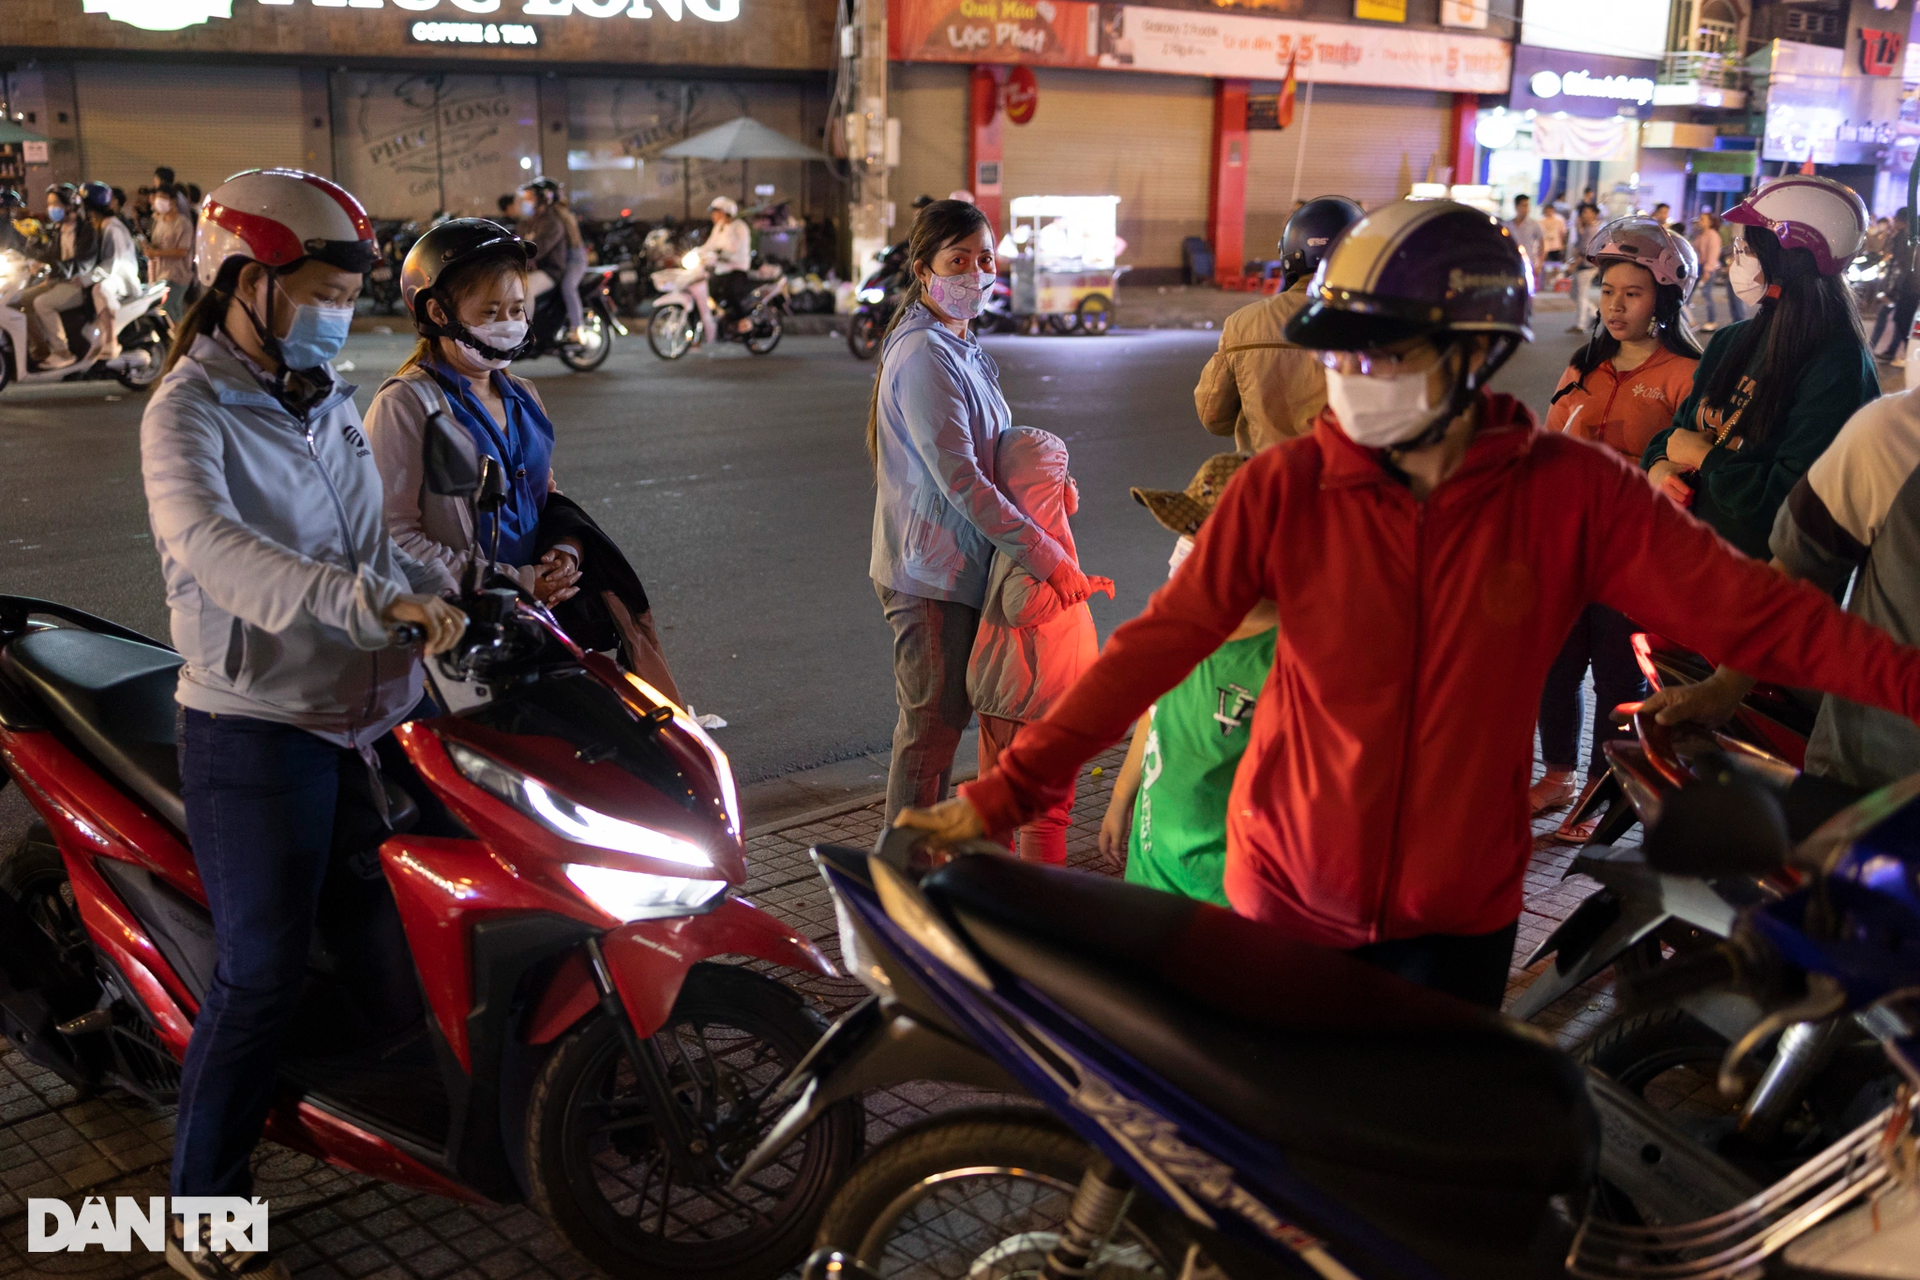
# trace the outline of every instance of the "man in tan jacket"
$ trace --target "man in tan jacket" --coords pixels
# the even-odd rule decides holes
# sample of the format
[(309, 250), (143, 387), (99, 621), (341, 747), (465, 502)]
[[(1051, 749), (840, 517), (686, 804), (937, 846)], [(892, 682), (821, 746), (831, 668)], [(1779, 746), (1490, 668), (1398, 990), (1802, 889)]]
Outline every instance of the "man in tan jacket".
[(1305, 203), (1288, 219), (1280, 246), (1285, 290), (1234, 312), (1224, 324), (1218, 351), (1208, 360), (1195, 391), (1195, 406), (1202, 424), (1211, 434), (1233, 437), (1237, 452), (1252, 453), (1280, 441), (1307, 433), (1326, 403), (1325, 378), (1317, 353), (1289, 344), (1283, 337), (1287, 322), (1308, 304), (1307, 284), (1332, 241), (1363, 214), (1360, 205), (1341, 196), (1325, 196)]

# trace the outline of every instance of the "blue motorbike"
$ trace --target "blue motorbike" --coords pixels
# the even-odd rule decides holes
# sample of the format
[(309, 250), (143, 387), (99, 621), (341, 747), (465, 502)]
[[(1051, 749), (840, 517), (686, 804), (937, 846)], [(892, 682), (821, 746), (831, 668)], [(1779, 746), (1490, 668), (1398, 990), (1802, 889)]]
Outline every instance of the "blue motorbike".
[[(781, 1087), (788, 1110), (762, 1146), (771, 1153), (836, 1102), (873, 1088), (929, 1079), (981, 1090), (985, 1097), (902, 1129), (873, 1151), (828, 1208), (809, 1276), (1237, 1280), (1284, 1275), (1360, 1280), (1519, 1277), (1696, 1280), (1770, 1275), (1920, 1277), (1920, 1172), (1914, 1103), (1920, 1084), (1920, 778), (1869, 797), (1791, 853), (1804, 887), (1786, 898), (1747, 910), (1727, 942), (1658, 968), (1638, 998), (1656, 1002), (1711, 988), (1739, 988), (1763, 1014), (1727, 1055), (1724, 1074), (1736, 1077), (1755, 1050), (1805, 1022), (1853, 1016), (1878, 1039), (1899, 1083), (1892, 1103), (1777, 1182), (1760, 1187), (1638, 1096), (1579, 1066), (1530, 1029), (1216, 908), (1101, 877), (1017, 862), (991, 844), (934, 849), (910, 832), (888, 832), (873, 854), (826, 845), (812, 852), (834, 895), (844, 962), (873, 995), (842, 1018)], [(1689, 876), (1764, 872), (1790, 859), (1777, 800), (1732, 768), (1667, 799), (1649, 827), (1649, 862)]]

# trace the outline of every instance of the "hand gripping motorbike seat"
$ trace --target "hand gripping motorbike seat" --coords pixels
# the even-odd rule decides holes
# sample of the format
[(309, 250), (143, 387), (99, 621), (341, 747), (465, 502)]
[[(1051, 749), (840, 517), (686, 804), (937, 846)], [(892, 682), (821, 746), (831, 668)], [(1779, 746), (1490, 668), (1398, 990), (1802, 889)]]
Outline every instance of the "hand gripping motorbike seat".
[(922, 882), (925, 893), (989, 957), (1182, 1092), (1236, 1126), (1275, 1145), (1288, 1169), (1454, 1276), (1559, 1274), (1552, 1196), (1568, 1195), (1576, 1219), (1597, 1160), (1599, 1131), (1580, 1071), (1568, 1057), (1492, 1013), (1411, 984), (1339, 952), (1294, 941), (1272, 928), (1216, 907), (1103, 877), (977, 854), (957, 859)]
[(39, 699), (80, 746), (118, 780), (180, 831), (185, 831), (185, 811), (180, 796), (175, 730), (176, 718), (175, 688), (182, 657), (173, 651), (80, 629), (59, 628), (34, 631), (8, 644), (0, 654), (0, 668)]

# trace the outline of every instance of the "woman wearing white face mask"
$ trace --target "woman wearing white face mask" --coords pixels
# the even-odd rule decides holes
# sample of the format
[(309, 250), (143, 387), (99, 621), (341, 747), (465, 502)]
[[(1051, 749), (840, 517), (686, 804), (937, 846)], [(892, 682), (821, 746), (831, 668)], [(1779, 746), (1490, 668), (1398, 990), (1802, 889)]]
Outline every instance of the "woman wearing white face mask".
[(152, 199), (153, 219), (150, 230), (140, 246), (149, 264), (150, 280), (168, 282), (169, 291), (164, 304), (165, 313), (177, 325), (185, 314), (188, 294), (193, 275), (195, 225), (177, 206), (181, 196), (170, 183), (155, 189)]
[(917, 217), (907, 248), (912, 280), (883, 342), (866, 436), (878, 487), (869, 570), (894, 636), (894, 670), (900, 715), (894, 733), (886, 815), (932, 804), (944, 795), (956, 749), (972, 715), (965, 678), (996, 548), (1059, 593), (1068, 605), (1084, 602), (1102, 579), (1088, 580), (1069, 553), (1017, 508), (995, 484), (995, 441), (1012, 422), (993, 362), (968, 331), (994, 278), (994, 236), (985, 214), (969, 203), (945, 199), (927, 205)]
[[(677, 702), (680, 695), (660, 653), (644, 590), (617, 550), (585, 513), (558, 492), (551, 468), (555, 431), (532, 384), (505, 371), (528, 339), (527, 277), (534, 245), (488, 219), (456, 219), (435, 227), (414, 244), (401, 268), (401, 292), (421, 339), (413, 354), (377, 392), (367, 414), (366, 431), (385, 487), (387, 519), (397, 543), (414, 557), (442, 566), (453, 580), (463, 580), (477, 559), (556, 611), (569, 635), (590, 649), (620, 649), (629, 667)], [(508, 480), (508, 499), (495, 515), (482, 517), (476, 529), (468, 503), (428, 492), (424, 472), (425, 427), (437, 410), (464, 429), (477, 455), (498, 461)]]
[(1878, 377), (1844, 271), (1864, 245), (1868, 215), (1859, 195), (1831, 179), (1795, 175), (1769, 183), (1725, 216), (1737, 228), (1728, 275), (1732, 289), (1756, 314), (1715, 333), (1696, 371), (1692, 393), (1675, 414), (1671, 427), (1649, 441), (1642, 460), (1651, 482), (1750, 556), (1769, 559), (1768, 543), (1777, 513), (1789, 493), (1857, 409), (1879, 395)]

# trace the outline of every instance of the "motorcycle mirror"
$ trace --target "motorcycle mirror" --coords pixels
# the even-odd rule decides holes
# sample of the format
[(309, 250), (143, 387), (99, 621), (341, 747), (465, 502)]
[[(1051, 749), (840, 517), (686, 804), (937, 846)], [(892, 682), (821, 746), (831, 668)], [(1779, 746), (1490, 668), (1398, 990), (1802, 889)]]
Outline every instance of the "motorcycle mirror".
[(1645, 840), (1646, 863), (1658, 872), (1695, 877), (1738, 874), (1759, 876), (1783, 867), (1792, 847), (1781, 805), (1773, 792), (1744, 775), (1728, 772), (1717, 779), (1681, 788), (1663, 799), (1659, 820), (1648, 830)]
[(424, 460), (425, 481), (429, 492), (439, 496), (466, 499), (473, 497), (481, 487), (482, 469), (470, 437), (464, 429), (449, 421), (445, 413), (436, 411), (429, 418), (425, 426)]
[(480, 458), (476, 506), (481, 513), (492, 513), (504, 505), (508, 491), (505, 471), (491, 455)]

